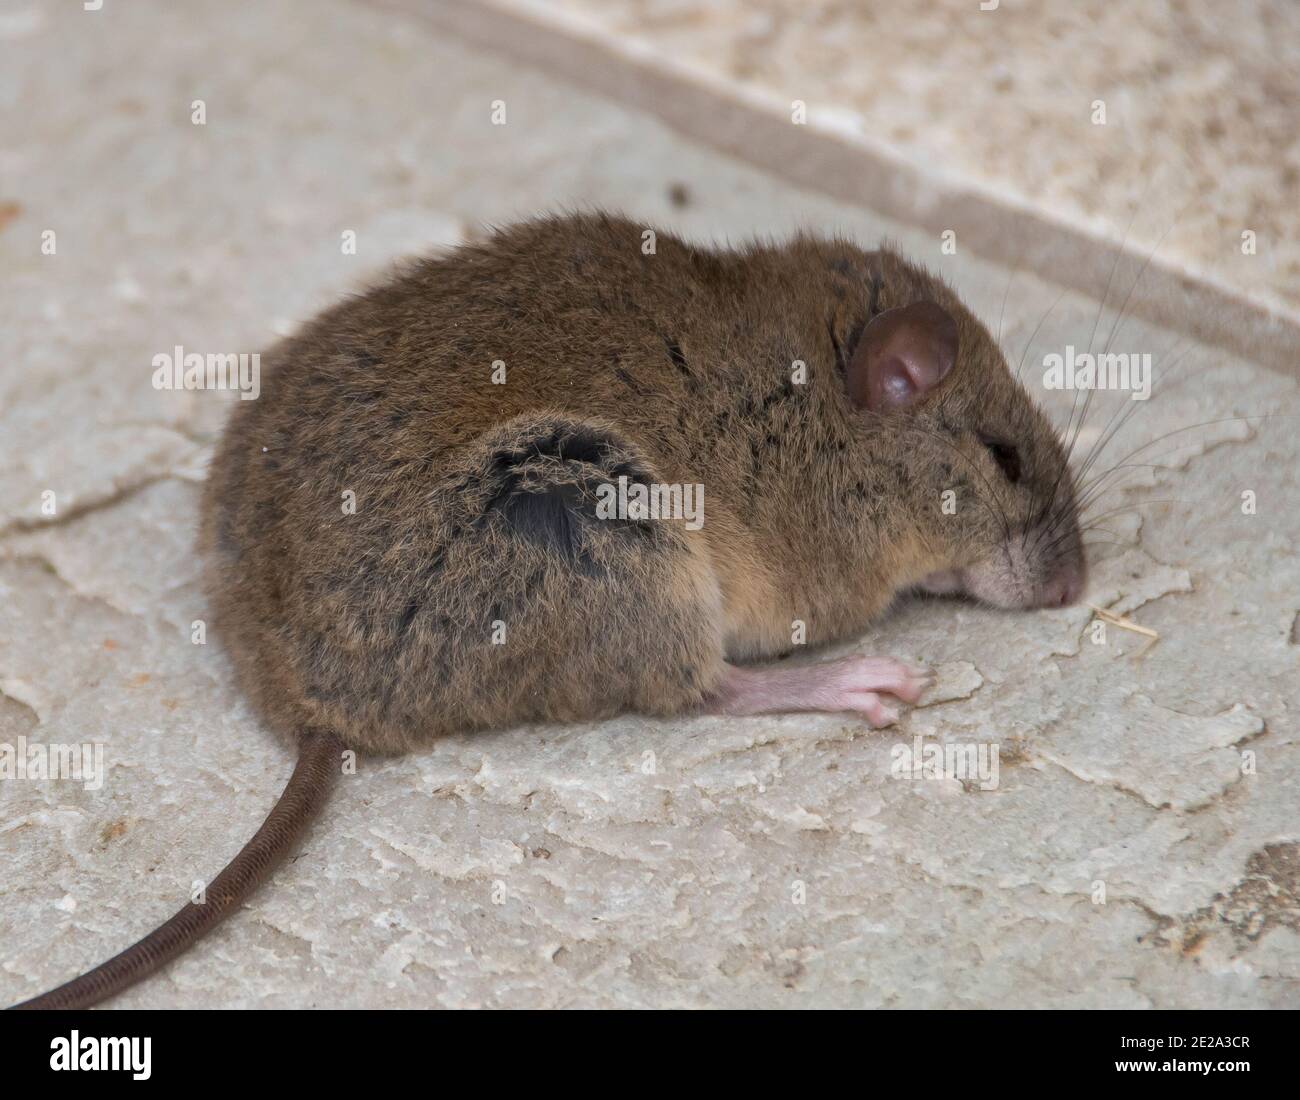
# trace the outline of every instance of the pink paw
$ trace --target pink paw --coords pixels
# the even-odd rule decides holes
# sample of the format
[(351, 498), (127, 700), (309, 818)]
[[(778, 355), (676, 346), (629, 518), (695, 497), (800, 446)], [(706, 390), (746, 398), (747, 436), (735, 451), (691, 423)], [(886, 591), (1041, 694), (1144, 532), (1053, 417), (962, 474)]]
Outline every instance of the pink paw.
[(711, 705), (713, 712), (740, 715), (799, 711), (852, 712), (863, 714), (874, 726), (889, 725), (898, 719), (897, 711), (883, 702), (879, 695), (886, 694), (914, 704), (932, 680), (932, 674), (922, 668), (889, 658), (856, 656), (804, 666), (758, 669), (729, 666), (726, 677)]
[(834, 710), (849, 710), (864, 714), (874, 726), (888, 725), (897, 721), (898, 711), (882, 701), (879, 694), (884, 693), (908, 703), (915, 703), (934, 679), (929, 670), (894, 659), (862, 656), (832, 661), (813, 668), (826, 671), (823, 685), (826, 695), (824, 704), (817, 709)]

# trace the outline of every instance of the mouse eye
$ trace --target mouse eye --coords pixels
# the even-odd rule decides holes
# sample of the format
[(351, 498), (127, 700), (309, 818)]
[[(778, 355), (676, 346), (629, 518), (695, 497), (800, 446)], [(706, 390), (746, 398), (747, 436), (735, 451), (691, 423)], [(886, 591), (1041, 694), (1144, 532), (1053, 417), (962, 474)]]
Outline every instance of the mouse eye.
[(1021, 472), (1021, 462), (1019, 452), (1013, 445), (988, 437), (981, 435), (980, 439), (1009, 482), (1015, 484), (1020, 480)]

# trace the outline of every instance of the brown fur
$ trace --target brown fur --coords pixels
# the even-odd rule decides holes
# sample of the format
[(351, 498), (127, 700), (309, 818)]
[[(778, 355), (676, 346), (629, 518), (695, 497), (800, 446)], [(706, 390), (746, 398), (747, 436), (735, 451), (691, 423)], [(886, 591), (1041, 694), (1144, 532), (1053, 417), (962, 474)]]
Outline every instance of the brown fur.
[[(238, 405), (215, 458), (204, 502), (203, 543), (213, 563), (210, 592), (221, 632), (251, 695), (280, 729), (327, 728), (358, 749), (403, 752), (445, 731), (607, 716), (628, 708), (665, 715), (697, 708), (718, 685), (727, 661), (787, 653), (793, 619), (806, 622), (811, 644), (850, 636), (925, 575), (988, 557), (1004, 532), (999, 517), (1031, 530), (1045, 502), (1072, 506), (1060, 442), (1009, 373), (989, 334), (943, 283), (889, 251), (865, 252), (847, 243), (801, 237), (788, 244), (712, 252), (658, 233), (656, 254), (642, 254), (642, 227), (611, 215), (532, 220), (448, 255), (411, 264), (384, 285), (332, 308), (264, 357), (261, 399)], [(847, 399), (843, 374), (861, 329), (876, 312), (930, 298), (957, 318), (961, 352), (950, 376), (917, 408), (887, 417), (862, 413)], [(592, 512), (594, 487), (623, 475), (646, 482), (703, 483), (705, 526), (694, 533), (677, 521), (598, 521)], [(1020, 485), (1006, 484), (978, 434), (1015, 439), (1025, 461)], [(941, 515), (940, 494), (949, 487), (962, 495), (959, 516)], [(807, 363), (807, 384), (791, 383), (793, 361)], [(492, 385), (493, 361), (505, 361), (507, 384)], [(356, 493), (356, 514), (343, 514), (343, 491)], [(505, 644), (493, 645), (493, 622), (505, 623)]]

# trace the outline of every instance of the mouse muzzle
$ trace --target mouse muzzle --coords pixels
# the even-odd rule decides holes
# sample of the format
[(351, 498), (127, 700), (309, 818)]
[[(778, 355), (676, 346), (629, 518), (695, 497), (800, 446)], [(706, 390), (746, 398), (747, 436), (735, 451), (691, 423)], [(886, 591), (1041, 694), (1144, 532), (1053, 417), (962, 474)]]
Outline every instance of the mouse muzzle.
[(929, 594), (963, 594), (996, 607), (1025, 610), (1064, 607), (1076, 603), (1083, 594), (1087, 574), (1082, 539), (1076, 524), (1065, 531), (1043, 525), (1014, 532), (985, 557), (966, 567), (930, 573), (919, 586)]

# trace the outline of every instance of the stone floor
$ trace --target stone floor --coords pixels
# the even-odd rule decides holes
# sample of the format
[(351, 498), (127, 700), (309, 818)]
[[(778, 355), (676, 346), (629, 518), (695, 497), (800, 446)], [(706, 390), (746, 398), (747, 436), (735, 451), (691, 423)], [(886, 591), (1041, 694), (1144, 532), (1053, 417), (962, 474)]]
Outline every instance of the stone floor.
[[(174, 348), (255, 351), (403, 253), (444, 245), (538, 209), (600, 203), (700, 239), (738, 239), (805, 226), (896, 242), (946, 275), (995, 330), (1035, 393), (1065, 426), (1072, 396), (1041, 387), (1043, 354), (1102, 342), (1155, 357), (1152, 400), (1103, 394), (1080, 432), (1080, 450), (1095, 444), (1112, 414), (1136, 411), (1102, 455), (1123, 485), (1101, 501), (1088, 602), (1130, 625), (1100, 621), (1088, 607), (1015, 615), (939, 600), (905, 603), (849, 650), (894, 654), (938, 667), (939, 685), (893, 729), (875, 732), (848, 716), (620, 721), (449, 738), (422, 756), (361, 763), (291, 865), (199, 949), (114, 1003), (125, 1006), (1300, 1006), (1300, 563), (1300, 392), (1294, 377), (1201, 345), (1181, 330), (1122, 315), (1130, 287), (1122, 281), (1102, 303), (967, 254), (943, 255), (932, 235), (793, 186), (678, 137), (652, 119), (407, 18), (344, 0), (284, 0), (274, 5), (106, 3), (100, 12), (20, 1), (0, 4), (0, 364), (0, 745), (102, 744), (104, 784), (0, 778), (0, 1003), (31, 995), (108, 956), (166, 917), (248, 839), (284, 783), (292, 760), (236, 693), (218, 640), (192, 645), (192, 623), (205, 616), (192, 540), (199, 483), (228, 404), (221, 395), (155, 391), (151, 358)], [(891, 763), (919, 737), (924, 745), (998, 746), (998, 783), (894, 776)], [(507, 103), (507, 126), (490, 125), (492, 101)], [(357, 232), (357, 255), (340, 252), (344, 231)]]

